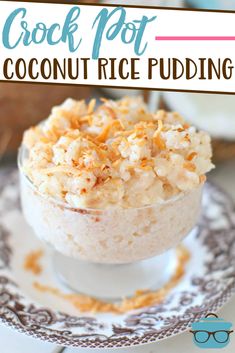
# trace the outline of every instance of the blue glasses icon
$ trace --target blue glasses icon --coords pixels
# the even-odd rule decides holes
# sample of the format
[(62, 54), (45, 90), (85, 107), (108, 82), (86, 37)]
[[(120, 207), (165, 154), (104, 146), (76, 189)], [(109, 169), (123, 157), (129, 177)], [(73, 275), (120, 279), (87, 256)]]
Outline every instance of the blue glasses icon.
[(223, 319), (218, 318), (218, 316), (214, 314), (210, 313), (203, 319), (198, 322), (193, 323), (191, 333), (193, 333), (194, 338), (194, 342), (198, 347), (203, 348), (222, 348), (228, 345), (230, 339), (230, 335), (234, 330), (230, 330), (232, 323), (224, 321)]

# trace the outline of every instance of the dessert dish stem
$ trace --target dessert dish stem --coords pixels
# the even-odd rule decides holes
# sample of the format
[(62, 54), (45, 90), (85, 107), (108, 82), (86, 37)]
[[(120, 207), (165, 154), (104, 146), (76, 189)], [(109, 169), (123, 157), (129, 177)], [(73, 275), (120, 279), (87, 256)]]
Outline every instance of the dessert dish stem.
[(174, 250), (169, 250), (163, 254), (149, 259), (129, 264), (114, 265), (108, 264), (101, 264), (91, 263), (65, 256), (58, 252), (54, 252), (53, 261), (54, 268), (59, 278), (64, 284), (75, 292), (91, 296), (103, 300), (115, 301), (126, 297), (130, 297), (134, 295), (137, 290), (155, 290), (162, 287), (170, 278), (176, 266), (176, 256)]

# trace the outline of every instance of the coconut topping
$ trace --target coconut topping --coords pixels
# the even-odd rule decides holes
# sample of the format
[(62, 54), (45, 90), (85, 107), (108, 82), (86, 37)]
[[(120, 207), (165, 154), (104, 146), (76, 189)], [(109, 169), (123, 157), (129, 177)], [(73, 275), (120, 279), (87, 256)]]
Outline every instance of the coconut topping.
[(205, 174), (213, 168), (212, 160), (211, 141), (208, 134), (188, 125), (178, 113), (161, 111), (151, 114), (141, 97), (135, 98), (126, 97), (117, 101), (102, 99), (100, 105), (93, 99), (87, 104), (83, 101), (68, 99), (61, 105), (53, 108), (50, 116), (44, 122), (26, 131), (23, 140), (23, 144), (28, 150), (28, 157), (23, 163), (24, 172), (41, 193), (55, 198), (66, 203), (72, 207), (81, 208), (139, 207), (167, 200), (172, 197), (195, 188), (205, 181)]

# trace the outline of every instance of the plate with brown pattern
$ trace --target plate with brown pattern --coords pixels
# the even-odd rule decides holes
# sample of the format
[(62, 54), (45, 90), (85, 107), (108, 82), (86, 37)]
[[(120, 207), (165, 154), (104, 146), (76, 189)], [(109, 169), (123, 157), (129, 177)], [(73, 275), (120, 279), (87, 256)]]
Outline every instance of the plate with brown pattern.
[[(64, 300), (70, 293), (58, 296), (59, 289), (48, 292), (39, 291), (35, 283), (48, 283), (54, 288), (59, 288), (54, 275), (49, 259), (50, 255), (41, 242), (35, 237), (23, 218), (20, 208), (17, 171), (10, 169), (1, 170), (0, 179), (0, 320), (7, 325), (18, 331), (33, 337), (64, 346), (91, 348), (114, 348), (135, 346), (159, 341), (183, 332), (189, 329), (192, 323), (199, 320), (209, 312), (215, 312), (229, 300), (235, 291), (235, 209), (231, 200), (224, 192), (214, 185), (207, 183), (204, 190), (201, 215), (197, 225), (184, 241), (184, 245), (191, 255), (186, 267), (185, 272), (177, 285), (173, 287), (161, 301), (147, 306), (143, 308), (122, 313), (80, 313), (71, 301)], [(24, 262), (27, 254), (36, 250), (32, 259), (33, 271), (27, 271)], [(40, 265), (34, 259), (41, 256)]]

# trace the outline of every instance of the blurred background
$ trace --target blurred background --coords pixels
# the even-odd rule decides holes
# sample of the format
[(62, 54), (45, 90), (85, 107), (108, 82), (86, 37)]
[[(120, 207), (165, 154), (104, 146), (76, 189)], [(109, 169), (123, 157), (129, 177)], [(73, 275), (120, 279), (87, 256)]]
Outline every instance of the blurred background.
[[(30, 126), (44, 119), (48, 116), (52, 106), (62, 103), (68, 97), (79, 99), (88, 98), (92, 96), (98, 97), (104, 95), (110, 98), (118, 98), (124, 95), (139, 95), (143, 94), (146, 102), (150, 100), (151, 92), (116, 89), (103, 89), (84, 87), (46, 85), (30, 84), (0, 83), (0, 152), (1, 164), (15, 161), (17, 150), (21, 140), (23, 131)], [(235, 121), (234, 110), (235, 96), (183, 93), (164, 92), (159, 95), (156, 100), (156, 106), (167, 109), (177, 111), (193, 124), (200, 128), (208, 131), (211, 135), (213, 139), (214, 157), (214, 161), (225, 168), (223, 162), (227, 161), (227, 165), (232, 169), (235, 164)], [(93, 2), (106, 3), (158, 6), (183, 7), (215, 9), (235, 9), (235, 0), (131, 0), (127, 1), (117, 0), (90, 0), (79, 2), (89, 3)]]

